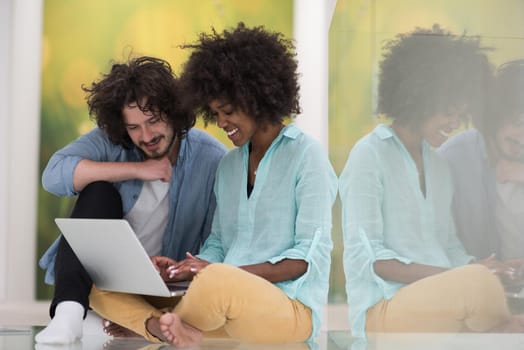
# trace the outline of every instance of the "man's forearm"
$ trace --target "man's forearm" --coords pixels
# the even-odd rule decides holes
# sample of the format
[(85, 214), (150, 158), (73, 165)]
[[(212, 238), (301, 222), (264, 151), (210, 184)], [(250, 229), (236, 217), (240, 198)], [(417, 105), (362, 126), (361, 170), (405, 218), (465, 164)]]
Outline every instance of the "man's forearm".
[(93, 182), (98, 181), (117, 182), (137, 178), (137, 163), (129, 162), (100, 162), (84, 159), (77, 164), (73, 176), (73, 184), (76, 191), (79, 192), (83, 190), (85, 186)]

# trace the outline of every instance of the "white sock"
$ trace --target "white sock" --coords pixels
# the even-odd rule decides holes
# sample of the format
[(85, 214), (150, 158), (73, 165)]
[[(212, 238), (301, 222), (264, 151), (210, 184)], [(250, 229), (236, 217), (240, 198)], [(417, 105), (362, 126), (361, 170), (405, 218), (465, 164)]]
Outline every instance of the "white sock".
[(56, 308), (54, 317), (47, 326), (47, 327), (40, 332), (35, 337), (35, 341), (38, 343), (55, 344), (70, 344), (82, 338), (82, 331), (84, 308), (80, 303), (72, 301), (65, 301), (59, 303)]
[[(104, 349), (104, 343), (100, 344), (94, 344), (94, 347), (85, 347), (87, 346), (83, 344), (83, 341), (78, 341), (73, 343), (67, 344), (58, 344), (36, 343), (35, 346), (35, 350), (73, 350), (94, 349)], [(91, 344), (87, 345), (91, 346)]]
[(86, 317), (83, 322), (83, 332), (82, 332), (84, 336), (92, 336), (94, 335), (98, 337), (107, 338), (106, 340), (113, 337), (108, 335), (104, 332), (103, 319), (95, 312), (90, 309), (87, 313)]

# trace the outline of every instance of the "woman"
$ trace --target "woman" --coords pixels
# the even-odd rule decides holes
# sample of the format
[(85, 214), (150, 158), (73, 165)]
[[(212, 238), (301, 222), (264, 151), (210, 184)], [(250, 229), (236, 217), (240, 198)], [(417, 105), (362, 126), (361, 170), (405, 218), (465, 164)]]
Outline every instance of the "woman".
[(510, 316), (506, 302), (503, 287), (493, 271), (503, 276), (509, 269), (492, 257), (473, 265), (473, 256), (467, 255), (456, 235), (451, 210), (453, 191), (451, 178), (446, 162), (431, 149), (442, 144), (453, 130), (459, 127), (461, 115), (482, 112), (482, 86), (490, 82), (491, 70), (477, 38), (456, 37), (434, 25), (432, 30), (418, 29), (411, 33), (399, 35), (386, 46), (386, 52), (380, 66), (379, 112), (392, 119), (391, 125), (378, 125), (375, 130), (359, 141), (352, 150), (339, 181), (343, 207), (344, 255), (350, 322), (353, 335), (362, 336), (365, 331), (386, 332), (439, 332), (523, 330), (524, 323), (521, 318)]
[(187, 259), (177, 262), (159, 256), (153, 259), (168, 280), (193, 279), (186, 295), (171, 309), (160, 317), (156, 311), (143, 308), (137, 322), (124, 324), (97, 308), (107, 318), (151, 339), (155, 337), (177, 346), (188, 346), (199, 343), (204, 335), (229, 337), (248, 342), (300, 342), (313, 339), (318, 333), (322, 316), (322, 307), (327, 300), (331, 248), (331, 208), (337, 192), (337, 180), (323, 148), (292, 124), (284, 125), (284, 118), (299, 112), (297, 73), (292, 44), (279, 33), (268, 32), (263, 27), (247, 28), (241, 22), (235, 29), (221, 33), (201, 34), (198, 43), (185, 46), (193, 50), (180, 78), (190, 106), (202, 113), (206, 121), (216, 122), (237, 148), (229, 152), (220, 163), (215, 182), (217, 204), (211, 233), (197, 257), (188, 254)]

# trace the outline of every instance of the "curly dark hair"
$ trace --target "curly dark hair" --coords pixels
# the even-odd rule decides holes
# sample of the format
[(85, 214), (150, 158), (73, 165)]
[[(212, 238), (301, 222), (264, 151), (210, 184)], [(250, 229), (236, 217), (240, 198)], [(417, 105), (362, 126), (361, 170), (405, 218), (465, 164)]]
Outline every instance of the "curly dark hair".
[(488, 113), (482, 116), (472, 119), (475, 127), (488, 137), (493, 137), (498, 130), (507, 122), (524, 117), (524, 59), (519, 59), (502, 64), (497, 69), (492, 91), (490, 95)]
[(451, 113), (466, 106), (463, 117), (469, 115), (476, 116), (486, 112), (487, 87), (492, 83), (492, 68), (485, 53), (491, 48), (481, 47), (479, 36), (454, 35), (435, 24), (431, 29), (417, 28), (411, 32), (397, 35), (394, 39), (387, 42), (384, 47), (385, 51), (380, 64), (377, 112), (400, 122), (421, 124), (425, 120), (439, 113)]
[(113, 143), (129, 148), (133, 146), (124, 124), (122, 111), (124, 107), (132, 103), (137, 103), (138, 107), (144, 112), (158, 113), (166, 122), (172, 126), (175, 133), (178, 137), (184, 137), (187, 132), (195, 123), (195, 115), (183, 108), (180, 99), (179, 84), (168, 62), (158, 58), (144, 56), (130, 59), (127, 63), (114, 63), (109, 73), (103, 75), (101, 80), (92, 83), (90, 87), (82, 86), (82, 88), (87, 94), (86, 98), (91, 118), (95, 119), (98, 126), (106, 132)]
[(193, 49), (181, 76), (181, 81), (189, 108), (202, 115), (206, 123), (217, 120), (209, 107), (210, 101), (219, 100), (232, 104), (234, 108), (238, 108), (258, 122), (280, 123), (285, 118), (300, 113), (298, 76), (293, 41), (284, 38), (281, 33), (268, 31), (262, 26), (247, 28), (241, 21), (233, 30), (225, 30), (220, 34), (212, 27), (212, 34), (200, 33), (197, 43), (182, 45), (182, 48)]

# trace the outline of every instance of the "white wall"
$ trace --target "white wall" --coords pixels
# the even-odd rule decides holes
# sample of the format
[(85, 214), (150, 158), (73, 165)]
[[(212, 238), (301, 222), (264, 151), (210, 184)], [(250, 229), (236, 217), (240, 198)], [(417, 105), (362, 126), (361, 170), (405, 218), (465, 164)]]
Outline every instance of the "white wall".
[(302, 113), (296, 118), (296, 124), (305, 132), (317, 139), (327, 150), (328, 146), (328, 48), (329, 28), (336, 5), (336, 0), (294, 0), (294, 35), (299, 66), (300, 78), (300, 88)]
[(10, 82), (9, 65), (10, 61), (9, 58), (11, 15), (11, 0), (2, 0), (0, 3), (0, 302), (6, 298), (7, 289), (5, 282), (7, 278), (7, 262), (5, 258), (8, 250), (7, 243), (7, 153), (7, 139), (10, 121), (9, 114), (9, 86)]
[(0, 106), (1, 129), (0, 188), (2, 196), (0, 211), (0, 254), (0, 286), (0, 302), (33, 301), (35, 293), (35, 277), (36, 215), (38, 176), (40, 105), (40, 76), (43, 0), (1, 0), (1, 38), (2, 46)]

